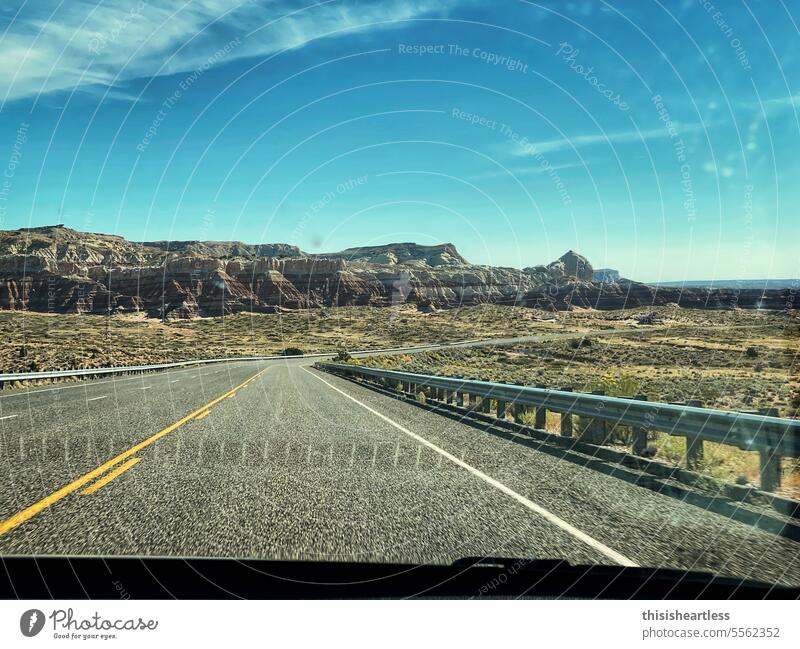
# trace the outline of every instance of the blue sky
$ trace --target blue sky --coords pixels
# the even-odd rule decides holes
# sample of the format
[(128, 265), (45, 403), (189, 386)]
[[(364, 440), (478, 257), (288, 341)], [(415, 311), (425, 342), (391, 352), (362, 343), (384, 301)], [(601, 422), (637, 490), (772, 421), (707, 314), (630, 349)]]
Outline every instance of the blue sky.
[(519, 267), (549, 262), (570, 248), (583, 253), (598, 267), (610, 266), (637, 280), (799, 277), (800, 193), (800, 6), (780, 0), (706, 1), (522, 2), (394, 1), (266, 2), (50, 1), (6, 3), (0, 11), (0, 101), (0, 230), (61, 222), (76, 229), (119, 234), (133, 240), (214, 239), (293, 243), (312, 253), (396, 241), (453, 242), (470, 262)]

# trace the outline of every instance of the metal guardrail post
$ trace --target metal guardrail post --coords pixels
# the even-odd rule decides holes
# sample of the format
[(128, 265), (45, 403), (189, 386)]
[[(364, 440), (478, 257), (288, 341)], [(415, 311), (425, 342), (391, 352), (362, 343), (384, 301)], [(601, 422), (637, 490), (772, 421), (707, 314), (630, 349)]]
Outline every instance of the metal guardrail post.
[[(522, 403), (521, 403), (516, 400), (511, 400), (507, 405), (507, 410), (511, 417), (512, 421), (518, 424), (522, 424), (522, 415), (527, 407)], [(522, 384), (514, 384), (520, 386), (521, 388), (524, 387)]]
[[(641, 427), (632, 427), (631, 444), (631, 452), (635, 455), (641, 456), (645, 454), (647, 450), (647, 430)], [(644, 394), (636, 394), (633, 398), (637, 400), (646, 401), (648, 397)]]
[[(534, 418), (534, 428), (538, 430), (545, 430), (546, 426), (546, 414), (547, 412), (545, 406), (541, 406), (536, 408)], [(536, 388), (544, 389), (547, 387), (542, 384), (537, 384)]]
[[(600, 444), (603, 433), (605, 427), (602, 419), (595, 417), (584, 415), (580, 417), (580, 422), (578, 438), (581, 442), (592, 444)], [(591, 392), (592, 395), (604, 396), (605, 392), (601, 390)], [(599, 406), (595, 406), (595, 411), (599, 411)]]
[[(560, 413), (560, 435), (564, 437), (572, 437), (573, 433), (573, 420), (571, 411), (565, 411)], [(565, 387), (561, 390), (567, 392), (572, 392), (572, 387)]]
[[(591, 429), (591, 437), (594, 444), (601, 445), (606, 442), (607, 432), (606, 423), (604, 419), (597, 417), (592, 420)], [(605, 396), (604, 390), (596, 390), (591, 392), (592, 395)]]
[(460, 391), (459, 390), (456, 394), (456, 406), (459, 407), (463, 408), (464, 406), (464, 393)]
[[(686, 436), (686, 467), (691, 470), (700, 468), (704, 461), (704, 447), (702, 437), (696, 436)], [(693, 407), (702, 407), (702, 402), (699, 400), (687, 400), (685, 405)]]
[[(774, 492), (781, 484), (781, 458), (774, 448), (759, 449), (760, 471), (760, 488), (764, 491)], [(759, 414), (776, 417), (779, 415), (777, 407), (759, 409)]]
[(502, 400), (497, 400), (496, 405), (497, 403), (496, 414), (496, 418), (500, 420), (506, 420), (506, 402)]

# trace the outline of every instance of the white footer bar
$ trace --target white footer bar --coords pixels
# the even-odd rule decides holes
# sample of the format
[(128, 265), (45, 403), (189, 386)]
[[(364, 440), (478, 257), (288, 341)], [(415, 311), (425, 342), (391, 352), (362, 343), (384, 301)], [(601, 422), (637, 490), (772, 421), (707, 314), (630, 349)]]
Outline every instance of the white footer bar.
[(670, 601), (468, 601), (436, 600), (422, 601), (99, 601), (0, 601), (0, 646), (30, 646), (23, 632), (38, 629), (36, 645), (84, 646), (112, 641), (115, 647), (239, 646), (323, 648), (333, 646), (356, 648), (393, 647), (416, 648), (429, 647), (489, 648), (514, 647), (639, 647), (643, 646), (764, 647), (798, 646), (797, 602), (785, 601)]

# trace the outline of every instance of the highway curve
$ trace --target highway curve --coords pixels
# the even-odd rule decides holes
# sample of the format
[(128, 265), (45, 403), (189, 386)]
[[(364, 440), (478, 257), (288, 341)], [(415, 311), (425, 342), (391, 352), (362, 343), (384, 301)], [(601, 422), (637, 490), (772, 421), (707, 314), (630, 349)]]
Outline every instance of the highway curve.
[(800, 583), (800, 554), (796, 543), (385, 396), (348, 381), (313, 369), (308, 358), (283, 361), (232, 363), (22, 391), (0, 396), (0, 537), (0, 555), (131, 555), (424, 562), (449, 562), (463, 556), (517, 556), (694, 569), (796, 585)]

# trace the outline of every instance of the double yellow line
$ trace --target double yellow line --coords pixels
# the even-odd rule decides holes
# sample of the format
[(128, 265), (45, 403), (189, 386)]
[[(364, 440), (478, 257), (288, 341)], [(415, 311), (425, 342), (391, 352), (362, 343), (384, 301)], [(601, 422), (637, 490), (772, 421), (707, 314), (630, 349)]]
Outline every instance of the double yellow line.
[(132, 457), (120, 465), (112, 471), (104, 475), (103, 477), (89, 485), (87, 488), (80, 492), (80, 495), (89, 495), (95, 492), (138, 463), (143, 458), (137, 457)]
[[(253, 381), (270, 368), (265, 368), (237, 386), (157, 433), (116, 456), (95, 469), (87, 473), (23, 510), (0, 523), (0, 535), (3, 535), (98, 477), (122, 462), (199, 415), (203, 415), (212, 407), (224, 399), (234, 395), (238, 391)], [(132, 466), (135, 462), (125, 464), (112, 477), (111, 473), (92, 487), (98, 489), (118, 475)]]

